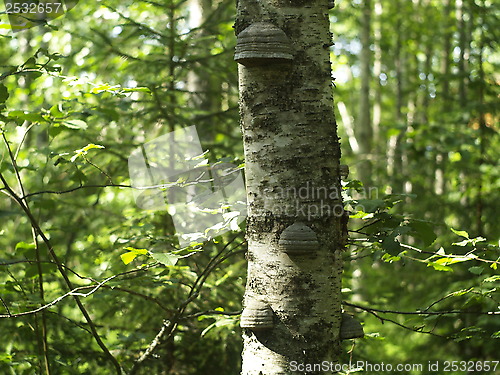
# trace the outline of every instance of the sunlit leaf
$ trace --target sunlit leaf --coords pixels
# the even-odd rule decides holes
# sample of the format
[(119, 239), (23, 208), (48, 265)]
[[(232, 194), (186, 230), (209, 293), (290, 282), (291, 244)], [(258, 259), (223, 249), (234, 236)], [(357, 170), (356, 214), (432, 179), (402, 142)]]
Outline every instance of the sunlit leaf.
[(453, 270), (451, 267), (444, 265), (439, 264), (435, 262), (429, 262), (428, 265), (429, 267), (433, 267), (435, 270), (440, 271), (449, 272), (453, 272)]
[(180, 256), (174, 254), (168, 253), (151, 253), (152, 258), (166, 266), (175, 266), (177, 262), (180, 258)]
[(462, 231), (456, 230), (452, 228), (450, 228), (452, 232), (453, 232), (457, 235), (468, 239), (470, 238), (468, 233), (466, 231)]
[(128, 252), (120, 255), (121, 258), (124, 264), (128, 264), (132, 262), (138, 255), (143, 255), (148, 254), (148, 250), (146, 249), (138, 249), (131, 247), (124, 248), (130, 252)]
[(87, 129), (87, 124), (85, 121), (79, 120), (66, 120), (61, 122), (61, 124), (68, 128), (72, 129), (83, 130)]

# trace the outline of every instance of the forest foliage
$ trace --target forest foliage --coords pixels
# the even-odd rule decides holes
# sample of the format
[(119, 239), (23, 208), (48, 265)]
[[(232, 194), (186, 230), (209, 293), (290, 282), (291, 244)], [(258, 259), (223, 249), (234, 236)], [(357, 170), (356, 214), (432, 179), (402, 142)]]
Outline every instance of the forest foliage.
[[(237, 64), (233, 61), (235, 4), (231, 1), (200, 0), (79, 2), (69, 13), (36, 27), (12, 33), (5, 13), (0, 14), (0, 224), (0, 372), (8, 374), (72, 374), (117, 373), (120, 366), (128, 374), (238, 374), (241, 350), (239, 320), (246, 273), (244, 225), (211, 240), (180, 249), (169, 212), (142, 210), (134, 203), (127, 162), (132, 151), (148, 141), (179, 128), (196, 125), (210, 164), (225, 162), (243, 166), (244, 161), (238, 115)], [(345, 342), (342, 363), (361, 360), (376, 363), (424, 363), (435, 361), (497, 361), (500, 335), (499, 167), (499, 3), (487, 0), (405, 0), (339, 1), (330, 13), (333, 42), (331, 53), (336, 115), (343, 148), (342, 163), (350, 166), (351, 175), (344, 182), (344, 204), (350, 212), (349, 245), (344, 255), (343, 307), (363, 323), (366, 338)], [(368, 115), (369, 127), (362, 128), (360, 117)], [(368, 30), (369, 39), (360, 38), (363, 28)]]

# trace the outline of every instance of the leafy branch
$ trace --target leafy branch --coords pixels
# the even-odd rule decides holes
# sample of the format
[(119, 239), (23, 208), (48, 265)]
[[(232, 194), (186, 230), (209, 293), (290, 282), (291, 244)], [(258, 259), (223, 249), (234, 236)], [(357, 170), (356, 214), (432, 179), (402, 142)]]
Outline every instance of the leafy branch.
[(173, 316), (169, 320), (164, 320), (161, 328), (157, 334), (140, 357), (136, 360), (129, 373), (129, 375), (135, 375), (142, 365), (153, 353), (158, 346), (163, 342), (169, 339), (173, 334), (180, 320), (188, 317), (183, 317), (184, 312), (190, 303), (197, 299), (202, 288), (208, 277), (215, 268), (230, 257), (243, 252), (246, 250), (234, 250), (243, 245), (245, 242), (240, 243), (232, 249), (226, 255), (222, 256), (223, 253), (227, 250), (228, 246), (236, 240), (237, 236), (234, 236), (231, 240), (227, 242), (221, 250), (212, 258), (204, 269), (197, 278), (191, 287), (186, 299), (182, 304), (180, 304)]
[[(58, 257), (51, 242), (44, 232), (41, 228), (37, 220), (33, 214), (27, 202), (20, 197), (11, 187), (1, 172), (0, 175), (0, 179), (4, 185), (5, 193), (13, 199), (21, 208), (25, 213), (29, 220), (34, 232), (40, 237), (47, 247), (50, 256), (56, 265), (66, 285), (70, 292), (75, 289), (66, 272), (66, 271)], [(113, 365), (118, 375), (122, 374), (122, 370), (120, 365), (116, 359), (109, 351), (99, 335), (96, 327), (88, 312), (81, 301), (79, 295), (71, 294), (83, 316), (88, 323), (93, 336), (97, 343), (108, 359)], [(3, 140), (6, 147), (17, 178), (22, 194), (25, 195), (21, 179), (14, 155), (12, 151), (9, 143), (4, 133), (2, 133)]]

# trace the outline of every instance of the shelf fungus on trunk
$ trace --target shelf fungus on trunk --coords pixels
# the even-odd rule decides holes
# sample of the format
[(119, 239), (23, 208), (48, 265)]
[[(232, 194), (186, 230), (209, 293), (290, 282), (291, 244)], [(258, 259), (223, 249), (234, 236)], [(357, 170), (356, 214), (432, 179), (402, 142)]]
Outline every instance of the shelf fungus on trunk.
[(357, 321), (354, 317), (346, 313), (342, 313), (342, 318), (340, 332), (340, 339), (343, 340), (349, 339), (360, 338), (364, 337), (364, 332), (361, 323)]
[(279, 248), (289, 255), (313, 254), (317, 251), (319, 244), (316, 234), (312, 229), (303, 223), (298, 222), (289, 226), (282, 232), (278, 242)]
[(242, 313), (240, 320), (240, 326), (243, 328), (247, 328), (255, 331), (272, 329), (274, 325), (274, 315), (272, 310), (268, 304), (259, 299), (251, 298), (247, 303)]
[(287, 62), (293, 60), (291, 40), (287, 37), (284, 31), (272, 24), (267, 22), (257, 22), (252, 24), (239, 33), (237, 37), (237, 41), (235, 51), (234, 60), (239, 63), (246, 66), (253, 66), (266, 65)]

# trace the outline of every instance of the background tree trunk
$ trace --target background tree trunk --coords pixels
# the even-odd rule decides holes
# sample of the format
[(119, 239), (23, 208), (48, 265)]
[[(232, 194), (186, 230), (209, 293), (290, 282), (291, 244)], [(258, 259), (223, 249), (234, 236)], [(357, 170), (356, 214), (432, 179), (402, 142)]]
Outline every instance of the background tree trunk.
[[(373, 75), (375, 78), (374, 97), (373, 110), (373, 153), (375, 156), (375, 162), (376, 168), (372, 168), (375, 173), (379, 173), (381, 162), (385, 162), (385, 160), (381, 161), (380, 157), (382, 153), (381, 144), (381, 138), (382, 108), (382, 89), (381, 85), (382, 63), (382, 49), (381, 45), (382, 39), (382, 20), (383, 8), (381, 0), (375, 0), (374, 8), (375, 10), (375, 18), (373, 23), (374, 27), (374, 52)], [(376, 178), (372, 178), (372, 181), (378, 181), (378, 175)]]
[[(258, 331), (245, 328), (243, 334), (244, 343), (242, 375), (299, 373), (294, 365), (337, 360), (339, 351), (341, 254), (344, 245), (340, 237), (342, 208), (340, 193), (339, 163), (340, 151), (333, 111), (331, 71), (328, 46), (332, 43), (327, 14), (328, 5), (326, 0), (316, 0), (307, 3), (307, 7), (270, 0), (259, 2), (240, 0), (235, 28), (237, 34), (255, 22), (269, 22), (283, 30), (291, 41), (293, 62), (250, 66), (239, 65), (240, 111), (245, 151), (248, 210), (247, 228), (248, 250), (248, 274), (244, 305), (248, 307), (251, 301), (260, 300), (271, 308), (274, 318), (274, 328)], [(319, 244), (306, 255), (287, 255), (277, 243), (283, 231), (292, 224), (299, 222), (306, 225), (315, 232)]]
[(396, 134), (392, 135), (389, 139), (387, 147), (387, 169), (388, 175), (392, 177), (392, 185), (390, 188), (390, 192), (399, 194), (403, 192), (404, 178), (402, 175), (402, 154), (401, 145), (403, 137), (403, 101), (406, 97), (404, 84), (405, 86), (406, 73), (405, 69), (406, 57), (403, 44), (406, 37), (405, 33), (406, 31), (403, 22), (403, 12), (405, 8), (404, 4), (400, 0), (396, 0), (393, 5), (396, 19), (396, 24), (394, 53), (396, 82), (395, 81), (396, 98), (395, 115), (394, 120), (399, 130)]
[(361, 149), (362, 160), (358, 166), (358, 178), (367, 186), (372, 182), (371, 176), (373, 131), (371, 118), (370, 97), (370, 84), (372, 76), (371, 71), (371, 57), (372, 53), (370, 49), (371, 43), (371, 21), (372, 7), (371, 0), (366, 0), (363, 2), (361, 22), (361, 34), (360, 39), (362, 47), (360, 57), (361, 73), (360, 71), (361, 85), (359, 115), (357, 130), (357, 136)]

